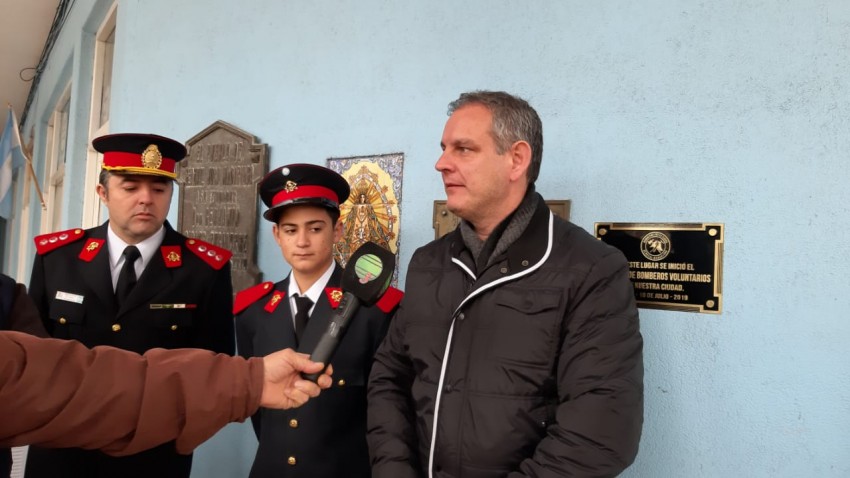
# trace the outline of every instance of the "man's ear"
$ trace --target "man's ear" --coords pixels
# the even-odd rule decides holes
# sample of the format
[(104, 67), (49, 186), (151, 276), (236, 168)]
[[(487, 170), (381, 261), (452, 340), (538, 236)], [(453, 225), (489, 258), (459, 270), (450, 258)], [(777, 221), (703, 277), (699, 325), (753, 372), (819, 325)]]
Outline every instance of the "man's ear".
[(334, 243), (339, 243), (342, 238), (343, 233), (343, 229), (342, 218), (340, 217), (336, 222), (335, 226), (334, 227)]
[(106, 203), (108, 199), (108, 193), (107, 188), (102, 185), (103, 184), (98, 183), (96, 187), (96, 192), (100, 199), (103, 203)]
[(528, 142), (524, 141), (517, 141), (510, 147), (511, 159), (512, 162), (511, 167), (510, 178), (512, 181), (523, 180), (527, 177), (527, 173), (530, 166), (532, 153), (532, 149)]

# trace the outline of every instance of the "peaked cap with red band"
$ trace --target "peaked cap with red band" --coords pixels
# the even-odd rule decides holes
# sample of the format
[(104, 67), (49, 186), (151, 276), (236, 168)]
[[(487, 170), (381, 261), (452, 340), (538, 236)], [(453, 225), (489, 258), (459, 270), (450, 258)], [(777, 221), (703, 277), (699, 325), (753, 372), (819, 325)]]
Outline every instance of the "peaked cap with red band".
[(152, 134), (143, 134), (121, 133), (107, 135), (96, 138), (92, 141), (92, 146), (103, 155), (103, 169), (119, 173), (162, 176), (175, 179), (176, 175), (175, 167), (177, 162), (183, 159), (186, 154), (186, 148), (180, 143), (172, 139)]
[(276, 222), (282, 208), (290, 205), (303, 204), (311, 204), (325, 207), (331, 209), (338, 210), (340, 204), (346, 201), (350, 193), (350, 187), (343, 177), (337, 173), (327, 168), (310, 164), (291, 164), (276, 169), (268, 173), (260, 183), (260, 198), (269, 209), (262, 216), (269, 221)]

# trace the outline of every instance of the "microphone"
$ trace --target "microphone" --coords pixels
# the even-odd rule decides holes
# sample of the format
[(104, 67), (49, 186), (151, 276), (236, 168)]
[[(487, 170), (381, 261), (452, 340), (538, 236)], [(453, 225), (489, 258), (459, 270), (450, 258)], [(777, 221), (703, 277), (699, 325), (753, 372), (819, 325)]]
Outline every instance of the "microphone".
[[(352, 254), (342, 275), (342, 283), (343, 297), (331, 318), (328, 327), (319, 340), (310, 357), (311, 361), (324, 363), (327, 368), (343, 336), (352, 317), (361, 306), (372, 306), (380, 299), (389, 287), (395, 265), (395, 257), (392, 252), (372, 242), (366, 242)], [(302, 374), (303, 378), (316, 382), (321, 373)]]

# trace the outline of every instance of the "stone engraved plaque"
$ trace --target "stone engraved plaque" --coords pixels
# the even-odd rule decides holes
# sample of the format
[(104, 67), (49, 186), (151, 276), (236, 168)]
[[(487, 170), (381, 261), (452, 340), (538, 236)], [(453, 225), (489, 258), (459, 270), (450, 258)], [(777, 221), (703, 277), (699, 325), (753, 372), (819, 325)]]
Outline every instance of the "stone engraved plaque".
[(258, 183), (268, 171), (268, 148), (266, 144), (258, 144), (253, 135), (223, 121), (217, 121), (190, 139), (186, 145), (188, 152), (186, 159), (178, 163), (179, 203), (178, 230), (186, 236), (198, 238), (228, 249), (234, 253), (231, 260), (233, 291), (237, 292), (260, 282), (262, 274), (256, 263), (258, 204)]
[[(452, 231), (459, 225), (460, 219), (446, 208), (446, 200), (435, 200), (433, 208), (433, 227), (435, 231), (435, 240)], [(569, 221), (570, 213), (570, 200), (546, 200), (545, 203), (556, 216)]]
[(722, 263), (724, 236), (724, 224), (715, 223), (595, 223), (595, 232), (597, 238), (621, 250), (629, 262), (629, 271), (638, 307), (718, 314), (722, 311)]

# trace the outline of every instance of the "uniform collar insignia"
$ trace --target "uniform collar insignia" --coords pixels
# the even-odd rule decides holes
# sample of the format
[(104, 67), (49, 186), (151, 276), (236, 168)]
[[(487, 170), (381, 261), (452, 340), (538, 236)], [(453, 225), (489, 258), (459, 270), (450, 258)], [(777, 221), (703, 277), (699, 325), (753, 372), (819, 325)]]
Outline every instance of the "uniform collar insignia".
[(343, 295), (342, 289), (338, 287), (326, 287), (325, 292), (331, 305), (334, 309), (338, 308), (339, 304), (342, 299)]
[(266, 304), (264, 308), (267, 312), (271, 313), (274, 312), (281, 302), (285, 295), (282, 291), (275, 291), (272, 296)]
[(167, 268), (171, 268), (180, 267), (182, 264), (182, 251), (180, 246), (178, 245), (167, 246), (163, 245), (160, 249), (165, 264)]
[(90, 238), (84, 245), (78, 257), (82, 260), (87, 262), (91, 262), (103, 248), (103, 246), (105, 239)]

